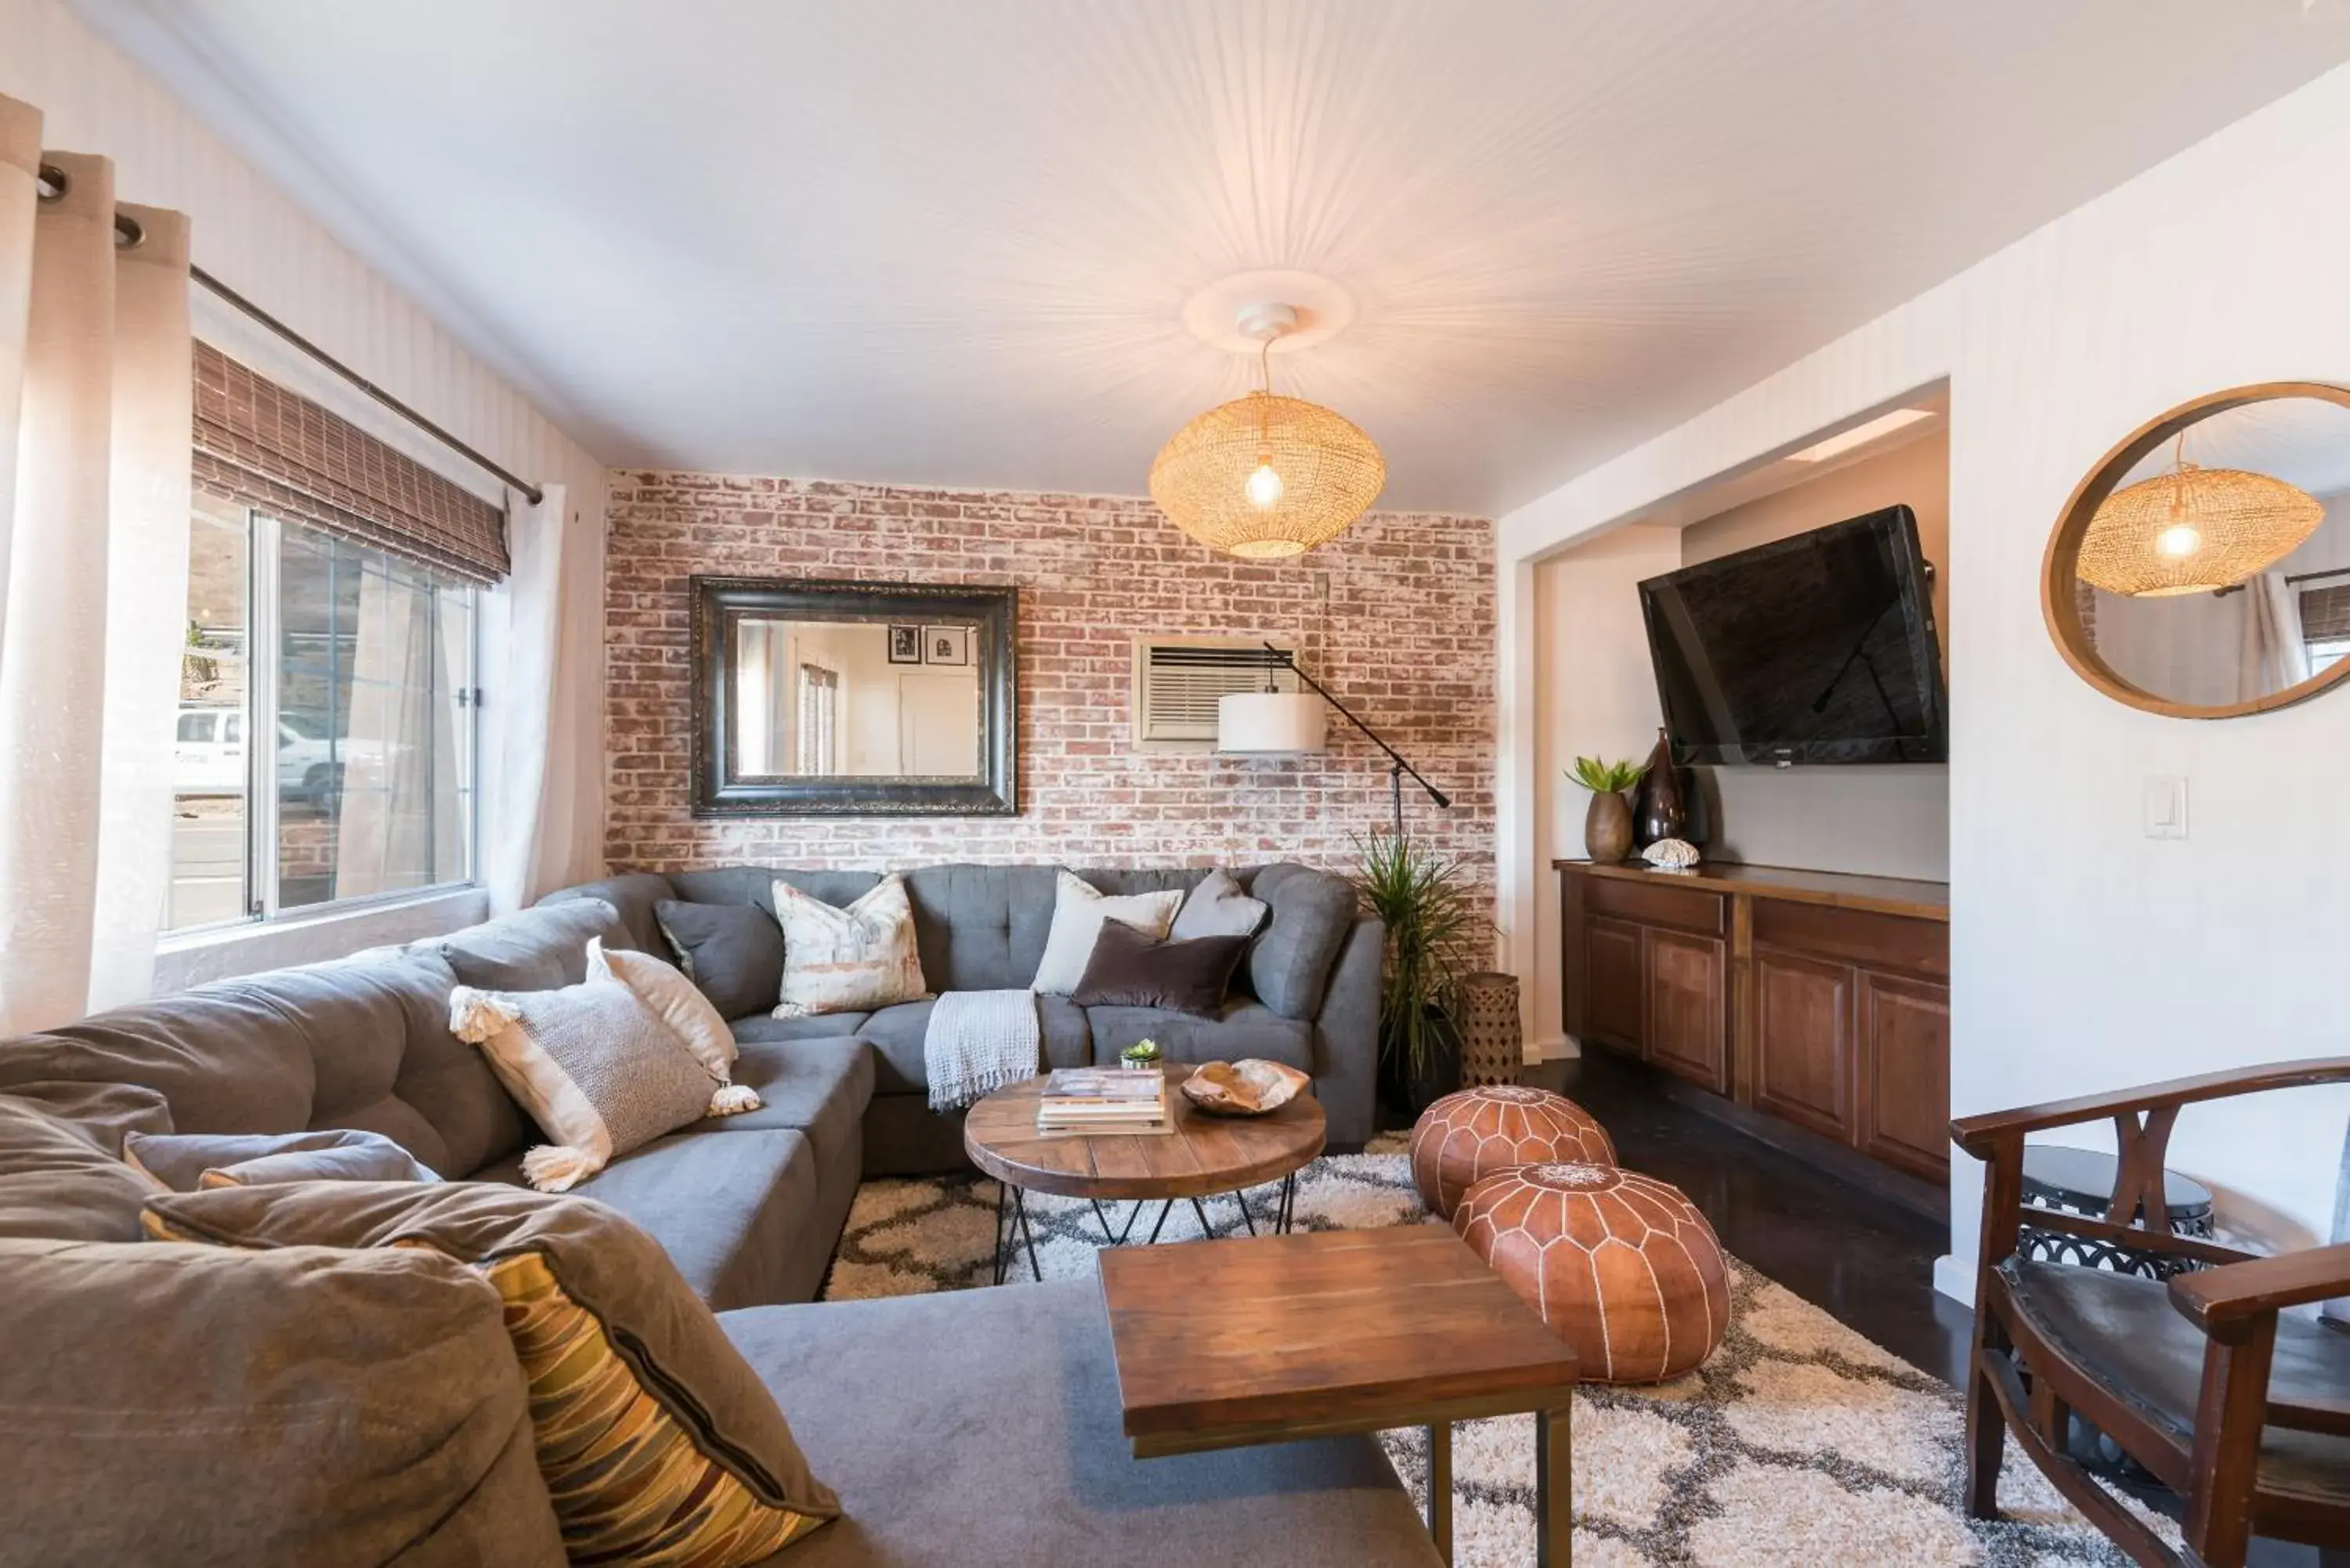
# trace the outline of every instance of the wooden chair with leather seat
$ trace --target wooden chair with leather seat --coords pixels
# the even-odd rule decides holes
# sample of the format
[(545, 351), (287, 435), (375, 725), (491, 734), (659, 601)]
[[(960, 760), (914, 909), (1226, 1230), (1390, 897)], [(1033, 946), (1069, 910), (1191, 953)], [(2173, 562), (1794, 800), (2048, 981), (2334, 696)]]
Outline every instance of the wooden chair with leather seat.
[[(2241, 1568), (2252, 1535), (2350, 1548), (2350, 1334), (2281, 1309), (2350, 1294), (2350, 1243), (2262, 1258), (2168, 1231), (2163, 1185), (2164, 1149), (2181, 1106), (2252, 1093), (2350, 1081), (2350, 1057), (2278, 1064), (1953, 1120), (1953, 1141), (1987, 1165), (1967, 1413), (1970, 1511), (1979, 1519), (1997, 1518), (1996, 1494), (2006, 1432), (2085, 1516), (2140, 1564)], [(2119, 1170), (2110, 1210), (2101, 1220), (2023, 1205), (2021, 1169), (2027, 1134), (2111, 1119), (2118, 1131)], [(2075, 1411), (2185, 1501), (2183, 1558), (2068, 1456), (2064, 1437)], [(2017, 1256), (2023, 1224), (2200, 1264), (2165, 1282)], [(2350, 1563), (2327, 1550), (2324, 1563)]]

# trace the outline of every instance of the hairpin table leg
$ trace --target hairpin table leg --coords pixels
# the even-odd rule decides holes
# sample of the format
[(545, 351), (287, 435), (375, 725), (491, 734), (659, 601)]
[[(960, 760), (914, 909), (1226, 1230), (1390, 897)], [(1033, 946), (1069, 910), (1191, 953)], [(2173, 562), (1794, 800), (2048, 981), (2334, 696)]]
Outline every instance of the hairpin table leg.
[(1034, 1279), (1041, 1283), (1042, 1276), (1032, 1232), (1024, 1206), (1024, 1190), (1014, 1185), (1011, 1189), (1014, 1218), (1016, 1223), (1018, 1241), (1024, 1243)]

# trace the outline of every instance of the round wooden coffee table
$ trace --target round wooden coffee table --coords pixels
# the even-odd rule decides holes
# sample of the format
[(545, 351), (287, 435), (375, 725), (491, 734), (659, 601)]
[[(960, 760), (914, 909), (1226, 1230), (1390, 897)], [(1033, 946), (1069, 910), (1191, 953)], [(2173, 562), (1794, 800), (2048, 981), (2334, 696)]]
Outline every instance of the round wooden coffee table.
[[(1024, 1246), (1035, 1277), (1042, 1279), (1024, 1206), (1025, 1190), (1089, 1200), (1109, 1245), (1125, 1244), (1150, 1201), (1161, 1206), (1146, 1241), (1156, 1241), (1175, 1201), (1190, 1200), (1205, 1233), (1211, 1233), (1204, 1199), (1228, 1195), (1236, 1199), (1249, 1234), (1257, 1233), (1245, 1189), (1277, 1181), (1281, 1187), (1271, 1224), (1275, 1232), (1287, 1232), (1292, 1219), (1296, 1173), (1322, 1153), (1326, 1134), (1324, 1111), (1309, 1093), (1262, 1117), (1224, 1117), (1199, 1111), (1179, 1090), (1191, 1066), (1171, 1064), (1165, 1068), (1172, 1127), (1169, 1132), (1039, 1135), (1035, 1125), (1044, 1076), (1002, 1089), (970, 1106), (964, 1124), (964, 1150), (974, 1166), (999, 1182), (994, 1278), (1001, 1283)], [(1123, 1227), (1113, 1227), (1105, 1202), (1134, 1201)]]

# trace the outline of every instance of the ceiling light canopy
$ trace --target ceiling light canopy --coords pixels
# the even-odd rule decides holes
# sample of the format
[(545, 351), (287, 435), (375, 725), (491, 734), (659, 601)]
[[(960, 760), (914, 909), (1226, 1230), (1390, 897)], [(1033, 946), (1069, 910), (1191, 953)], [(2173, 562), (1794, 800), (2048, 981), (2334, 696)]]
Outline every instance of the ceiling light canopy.
[(2076, 569), (2080, 577), (2110, 593), (2140, 597), (2167, 597), (2228, 588), (2277, 563), (2306, 541), (2324, 518), (2323, 504), (2295, 486), (2269, 475), (2232, 469), (2202, 468), (2181, 460), (2171, 470), (2116, 491), (2097, 508), (2083, 536)]
[[(1149, 483), (1151, 497), (1185, 534), (1213, 549), (1244, 559), (1277, 559), (1298, 556), (1338, 535), (1369, 508), (1385, 484), (1386, 468), (1380, 451), (1362, 431), (1326, 407), (1269, 392), (1269, 357), (1263, 360), (1265, 385), (1246, 396), (1210, 410), (1190, 421), (1165, 444), (1152, 464)], [(1268, 355), (1272, 341), (1295, 327), (1296, 312), (1285, 305), (1251, 305), (1239, 312), (1239, 327)]]

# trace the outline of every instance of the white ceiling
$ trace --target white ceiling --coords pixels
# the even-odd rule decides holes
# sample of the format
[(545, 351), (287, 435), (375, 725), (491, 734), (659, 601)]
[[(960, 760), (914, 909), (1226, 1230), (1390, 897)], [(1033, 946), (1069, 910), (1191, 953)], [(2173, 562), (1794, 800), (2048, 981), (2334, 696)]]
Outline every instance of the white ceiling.
[(2350, 0), (857, 0), (760, 5), (703, 0), (409, 0), (369, 6), (271, 0), (77, 0), (77, 5), (608, 462), (899, 482), (1139, 493), (1156, 447), (1192, 413), (1246, 387), (1253, 368), (1183, 331), (1186, 297), (1223, 275), (1268, 266), (1319, 271), (1353, 294), (1356, 320), (1336, 340), (1274, 364), (1277, 387), (1336, 407), (1383, 444), (1390, 463), (1386, 505), (1495, 512), (1523, 502), (1862, 322), (2350, 56)]

